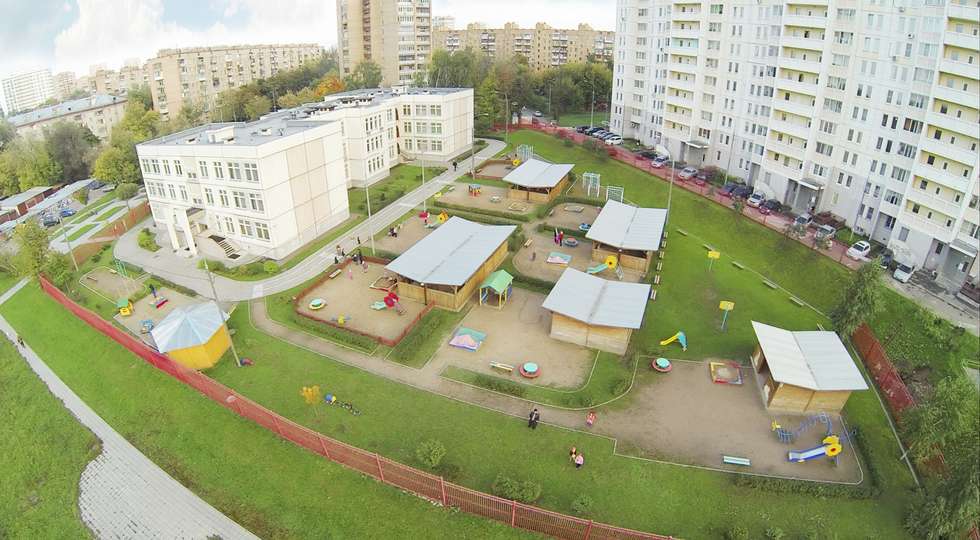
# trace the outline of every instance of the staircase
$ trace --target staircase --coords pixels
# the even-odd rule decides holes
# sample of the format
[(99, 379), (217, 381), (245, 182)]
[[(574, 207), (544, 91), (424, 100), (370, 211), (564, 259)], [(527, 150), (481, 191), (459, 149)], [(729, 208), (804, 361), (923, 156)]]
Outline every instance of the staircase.
[(234, 260), (241, 257), (237, 250), (226, 238), (215, 235), (210, 235), (209, 239), (215, 242), (224, 252), (227, 258)]

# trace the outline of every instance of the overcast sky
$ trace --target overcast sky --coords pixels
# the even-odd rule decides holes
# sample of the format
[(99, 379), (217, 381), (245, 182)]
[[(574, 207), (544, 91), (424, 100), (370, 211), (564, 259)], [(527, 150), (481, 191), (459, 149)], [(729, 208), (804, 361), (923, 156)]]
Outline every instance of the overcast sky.
[[(0, 21), (0, 75), (38, 67), (49, 67), (53, 72), (70, 70), (84, 76), (92, 64), (104, 64), (117, 69), (127, 59), (146, 60), (161, 48), (216, 44), (292, 42), (317, 42), (329, 47), (336, 44), (335, 0), (0, 0), (3, 14)], [(470, 21), (498, 25), (511, 21), (530, 26), (539, 21), (558, 27), (574, 27), (580, 22), (587, 22), (596, 28), (613, 29), (615, 1), (611, 0), (432, 0), (434, 15), (454, 15), (460, 28)]]

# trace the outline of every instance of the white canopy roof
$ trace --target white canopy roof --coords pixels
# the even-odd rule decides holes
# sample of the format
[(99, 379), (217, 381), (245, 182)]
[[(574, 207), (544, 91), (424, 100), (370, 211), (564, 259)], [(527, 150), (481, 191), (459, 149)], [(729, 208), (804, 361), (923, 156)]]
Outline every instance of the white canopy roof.
[(493, 226), (479, 224), (454, 216), (411, 247), (400, 256), (386, 266), (388, 270), (417, 282), (428, 285), (445, 285), (456, 286), (464, 284), (508, 237), (515, 231), (516, 226)]
[(864, 390), (868, 388), (867, 383), (855, 364), (851, 356), (835, 332), (825, 331), (803, 331), (793, 332), (753, 321), (753, 328), (775, 381), (820, 391)]
[(208, 342), (223, 324), (227, 317), (213, 301), (176, 308), (170, 313), (157, 325), (150, 331), (158, 350), (162, 353), (202, 345)]
[(658, 251), (665, 226), (667, 213), (665, 209), (653, 208), (639, 208), (609, 199), (585, 236), (589, 239), (621, 249), (648, 251)]
[(650, 291), (650, 285), (605, 280), (568, 267), (563, 274), (542, 305), (546, 309), (592, 325), (637, 329), (641, 326)]
[(520, 165), (504, 177), (503, 181), (519, 186), (530, 188), (554, 188), (573, 168), (574, 164), (552, 164), (533, 158)]

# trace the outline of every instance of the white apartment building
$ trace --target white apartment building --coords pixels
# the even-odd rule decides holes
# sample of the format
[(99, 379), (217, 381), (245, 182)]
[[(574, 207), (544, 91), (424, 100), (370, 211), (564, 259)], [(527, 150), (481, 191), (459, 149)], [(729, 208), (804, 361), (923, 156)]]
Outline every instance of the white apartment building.
[(933, 271), (951, 288), (976, 275), (980, 232), (977, 146), (980, 140), (980, 7), (975, 0), (875, 0), (720, 1), (618, 0), (611, 126), (615, 132), (667, 150), (673, 159), (697, 166), (715, 165), (745, 179), (768, 197), (776, 198), (798, 211), (829, 211), (893, 250), (912, 264)]
[(87, 128), (97, 137), (102, 140), (107, 140), (111, 134), (112, 127), (118, 123), (124, 115), (127, 101), (126, 97), (97, 94), (91, 96), (62, 102), (58, 104), (11, 116), (7, 119), (16, 129), (19, 134), (41, 137), (45, 128), (60, 122), (69, 122), (78, 124)]
[(405, 85), (414, 83), (416, 73), (426, 73), (431, 55), (432, 29), (431, 0), (336, 0), (337, 10), (338, 53), (341, 75), (349, 75), (361, 61), (372, 61), (382, 68), (382, 85)]
[(35, 108), (54, 96), (55, 92), (54, 80), (49, 69), (37, 70), (19, 73), (0, 79), (0, 92), (3, 98), (2, 103), (4, 111), (8, 115)]
[[(173, 249), (198, 255), (197, 242), (218, 237), (240, 252), (280, 260), (349, 218), (347, 191), (349, 187), (362, 187), (387, 177), (391, 168), (402, 160), (422, 158), (422, 154), (401, 147), (411, 145), (414, 150), (423, 144), (425, 159), (444, 162), (472, 147), (473, 94), (471, 89), (394, 89), (365, 90), (328, 96), (328, 100), (269, 114), (255, 122), (208, 124), (136, 145), (155, 225), (166, 229)], [(407, 135), (403, 126), (412, 125)]]

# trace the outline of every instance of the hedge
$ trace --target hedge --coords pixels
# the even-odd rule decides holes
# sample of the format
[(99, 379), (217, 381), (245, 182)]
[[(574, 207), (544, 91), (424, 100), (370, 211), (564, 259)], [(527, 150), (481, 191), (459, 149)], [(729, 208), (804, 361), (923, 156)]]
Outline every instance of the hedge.
[(571, 229), (563, 227), (551, 226), (546, 223), (538, 224), (537, 231), (543, 233), (553, 233), (555, 229), (564, 233), (565, 236), (571, 236), (583, 239), (585, 239), (587, 232), (576, 229)]
[(526, 214), (519, 214), (502, 211), (478, 208), (444, 202), (440, 200), (436, 200), (431, 205), (455, 211), (462, 211), (481, 214), (508, 219), (513, 221), (528, 222), (531, 220), (531, 216)]

